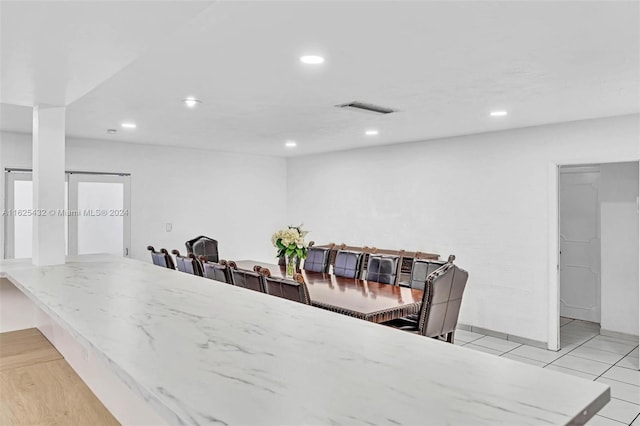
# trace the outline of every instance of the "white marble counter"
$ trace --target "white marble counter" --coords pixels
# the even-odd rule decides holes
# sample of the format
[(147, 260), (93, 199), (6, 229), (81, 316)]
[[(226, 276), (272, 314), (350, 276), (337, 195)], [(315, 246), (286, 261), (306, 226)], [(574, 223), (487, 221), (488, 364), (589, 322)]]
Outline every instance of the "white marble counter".
[(171, 424), (261, 424), (284, 425), (320, 424), (489, 425), (565, 424), (572, 421), (585, 422), (610, 399), (608, 386), (546, 370), (292, 302), (132, 260), (106, 256), (71, 257), (65, 265), (39, 268), (20, 261), (0, 261), (0, 273), (4, 275), (77, 339), (103, 357), (109, 368)]

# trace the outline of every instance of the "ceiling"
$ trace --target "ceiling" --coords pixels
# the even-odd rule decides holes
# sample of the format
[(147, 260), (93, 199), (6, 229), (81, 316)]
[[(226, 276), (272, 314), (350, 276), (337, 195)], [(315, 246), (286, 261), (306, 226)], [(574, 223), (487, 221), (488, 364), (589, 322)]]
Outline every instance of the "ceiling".
[[(1, 60), (0, 127), (4, 130), (30, 132), (32, 106), (36, 104), (67, 105), (67, 136), (284, 156), (325, 152), (640, 112), (640, 1), (557, 2), (525, 1), (322, 2), (318, 1), (209, 2), (187, 1), (18, 2), (1, 1)], [(392, 107), (398, 111), (384, 116), (337, 109), (334, 105), (356, 100)], [(300, 63), (299, 56), (316, 52), (327, 59), (317, 67)], [(190, 110), (181, 101), (191, 95), (203, 102)], [(134, 121), (138, 127), (134, 131), (120, 128), (122, 121)], [(493, 110), (508, 110), (506, 117), (489, 117)], [(290, 150), (283, 146), (286, 140), (295, 140), (299, 146)], [(378, 129), (378, 136), (365, 136), (365, 129)], [(106, 134), (108, 127), (119, 130), (115, 135)]]

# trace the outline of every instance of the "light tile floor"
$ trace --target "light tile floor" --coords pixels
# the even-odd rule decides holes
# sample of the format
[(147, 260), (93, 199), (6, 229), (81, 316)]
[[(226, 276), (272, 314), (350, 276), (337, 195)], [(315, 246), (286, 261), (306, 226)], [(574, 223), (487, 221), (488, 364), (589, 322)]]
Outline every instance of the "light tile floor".
[(600, 328), (598, 324), (561, 317), (560, 339), (562, 348), (559, 352), (550, 351), (472, 332), (461, 330), (456, 331), (455, 344), (517, 361), (608, 384), (611, 388), (611, 400), (587, 425), (594, 426), (614, 426), (627, 425), (640, 426), (640, 379), (638, 341), (610, 337), (599, 334)]

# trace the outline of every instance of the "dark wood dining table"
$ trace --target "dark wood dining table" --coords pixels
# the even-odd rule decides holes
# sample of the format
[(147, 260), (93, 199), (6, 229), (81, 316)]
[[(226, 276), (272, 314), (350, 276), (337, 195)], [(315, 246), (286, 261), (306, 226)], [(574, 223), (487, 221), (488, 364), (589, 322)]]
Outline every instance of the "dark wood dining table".
[[(364, 280), (341, 277), (326, 273), (318, 273), (301, 270), (299, 272), (303, 275), (309, 291), (312, 305), (327, 310), (377, 323), (388, 321), (419, 312), (423, 294), (421, 290), (414, 289)], [(255, 265), (268, 268), (272, 276), (284, 277), (286, 267), (252, 260), (236, 261), (238, 268), (252, 270)]]

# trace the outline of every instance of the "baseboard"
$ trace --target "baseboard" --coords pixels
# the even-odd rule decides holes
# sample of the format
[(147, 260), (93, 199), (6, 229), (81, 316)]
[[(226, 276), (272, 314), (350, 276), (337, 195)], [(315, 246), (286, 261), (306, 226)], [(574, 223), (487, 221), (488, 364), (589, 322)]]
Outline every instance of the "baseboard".
[(508, 340), (509, 336), (507, 333), (499, 332), (494, 330), (488, 329), (483, 328), (475, 326), (471, 326), (471, 331), (476, 333), (483, 334), (488, 336), (497, 338), (499, 339)]
[(458, 323), (457, 325), (457, 329), (458, 329), (471, 332), (471, 326), (469, 325)]
[(640, 339), (639, 335), (636, 335), (625, 333), (609, 330), (601, 329), (600, 332), (601, 335), (612, 337), (624, 340), (628, 340), (633, 342), (637, 344)]
[[(548, 345), (547, 342), (539, 341), (531, 339), (483, 328), (460, 323), (457, 326), (458, 329), (498, 338), (544, 349), (548, 349)], [(630, 341), (636, 343), (640, 340), (640, 337), (636, 335), (625, 333), (609, 330), (601, 329), (600, 332), (601, 335)]]
[(547, 350), (549, 350), (548, 345), (548, 343), (543, 341), (539, 341), (514, 335), (508, 335), (508, 340), (514, 342), (523, 344)]
[(536, 347), (543, 349), (548, 349), (548, 343), (515, 335), (505, 333), (470, 325), (464, 324), (459, 323), (457, 327), (462, 330), (478, 333), (497, 338), (531, 346)]

